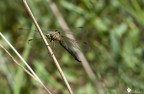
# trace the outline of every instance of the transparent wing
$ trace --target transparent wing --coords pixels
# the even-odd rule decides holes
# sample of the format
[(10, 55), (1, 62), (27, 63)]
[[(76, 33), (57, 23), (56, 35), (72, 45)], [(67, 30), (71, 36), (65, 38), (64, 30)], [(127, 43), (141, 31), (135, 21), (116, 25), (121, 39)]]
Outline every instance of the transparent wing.
[[(19, 32), (19, 35), (25, 37), (26, 40), (25, 39), (26, 44), (32, 48), (33, 49), (39, 49), (37, 48), (43, 49), (45, 46), (40, 36), (36, 30), (27, 29), (23, 28), (18, 28), (17, 31), (18, 34)], [(34, 34), (33, 35), (28, 37), (27, 39), (26, 37), (30, 34), (31, 30)]]
[[(79, 34), (81, 31), (87, 31), (87, 29), (83, 27), (76, 27), (74, 28), (67, 30), (69, 29), (64, 29), (64, 30), (60, 28), (50, 29), (42, 29), (43, 33), (46, 34), (51, 31), (57, 31), (63, 34), (66, 34), (64, 33), (69, 34), (73, 33), (75, 35)], [(23, 27), (19, 28), (16, 30), (21, 32), (22, 31), (30, 31), (32, 29), (26, 28), (21, 28)], [(36, 31), (38, 30), (34, 29), (35, 32), (38, 32)]]
[[(86, 28), (82, 27), (78, 27), (73, 29), (68, 30), (64, 30), (67, 32), (65, 32), (61, 29), (60, 28), (56, 29), (46, 30), (41, 30), (43, 31), (45, 35), (51, 31), (56, 31), (60, 32), (60, 34), (64, 37), (64, 41), (73, 48), (73, 47), (79, 49), (86, 50), (90, 50), (91, 48), (86, 40), (86, 35), (88, 31)], [(38, 41), (41, 41), (42, 44), (43, 42), (42, 43), (41, 38), (38, 32), (36, 31), (38, 30), (34, 30), (35, 32), (34, 36), (30, 38), (29, 37), (28, 44), (32, 45), (30, 44), (35, 43)], [(30, 29), (24, 28), (19, 28), (17, 29), (21, 32), (26, 32), (30, 31)], [(65, 36), (68, 35), (69, 36), (73, 35), (76, 39), (72, 39), (72, 38)], [(73, 45), (70, 44), (72, 43)]]
[[(75, 48), (81, 50), (87, 51), (91, 49), (90, 45), (88, 44), (89, 43), (83, 40), (76, 40), (76, 39), (72, 39), (65, 36), (64, 36), (64, 40), (67, 43), (67, 45), (71, 45), (72, 48)], [(72, 44), (72, 45), (71, 44)]]

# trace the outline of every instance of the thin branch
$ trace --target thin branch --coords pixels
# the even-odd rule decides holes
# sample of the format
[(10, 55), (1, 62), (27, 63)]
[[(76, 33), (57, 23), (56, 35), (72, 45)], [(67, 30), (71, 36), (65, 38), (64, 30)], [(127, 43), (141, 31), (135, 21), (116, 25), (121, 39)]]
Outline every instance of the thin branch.
[(11, 58), (14, 62), (15, 63), (19, 66), (28, 74), (34, 79), (36, 80), (35, 76), (32, 74), (24, 67), (20, 64), (19, 63), (9, 52), (7, 49), (5, 49), (0, 43), (0, 48), (2, 48)]
[(6, 42), (10, 47), (16, 54), (26, 66), (35, 77), (36, 80), (46, 89), (49, 94), (52, 94), (45, 86), (40, 79), (31, 68), (23, 58), (17, 51), (10, 43), (0, 31), (0, 35)]
[[(82, 64), (88, 76), (94, 84), (95, 85), (97, 90), (99, 94), (105, 94), (103, 89), (100, 83), (96, 77), (88, 62), (85, 57), (81, 50), (77, 49), (75, 49), (77, 53), (78, 56), (82, 62)], [(59, 23), (64, 32), (68, 32), (69, 34), (66, 34), (66, 36), (72, 38), (70, 39), (75, 39), (73, 35), (71, 34), (70, 34), (70, 30), (66, 22), (62, 16), (62, 15), (59, 11), (55, 3), (50, 0), (47, 0), (48, 3), (52, 11)], [(77, 43), (76, 45), (78, 45)]]
[(52, 50), (49, 45), (43, 33), (42, 32), (42, 31), (39, 26), (37, 22), (30, 9), (26, 1), (27, 0), (23, 0), (25, 7), (26, 8), (34, 23), (36, 27), (44, 42), (47, 48), (47, 49), (50, 53), (54, 61), (54, 62), (58, 69), (60, 73), (60, 74), (62, 77), (68, 89), (70, 94), (73, 94), (73, 92), (64, 74), (55, 56), (52, 51)]

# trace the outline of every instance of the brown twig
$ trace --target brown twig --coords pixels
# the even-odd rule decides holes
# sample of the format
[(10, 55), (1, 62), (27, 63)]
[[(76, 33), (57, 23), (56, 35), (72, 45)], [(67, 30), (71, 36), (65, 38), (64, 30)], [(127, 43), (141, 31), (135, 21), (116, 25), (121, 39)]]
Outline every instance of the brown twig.
[[(26, 66), (29, 70), (30, 72), (28, 72), (28, 75), (31, 71), (32, 75), (33, 78), (34, 76), (34, 79), (40, 83), (47, 91), (49, 94), (52, 94), (45, 86), (36, 74), (30, 67), (27, 63), (23, 58), (17, 51), (10, 43), (0, 31), (0, 35), (10, 47), (22, 61)], [(2, 46), (1, 45), (1, 47), (2, 47)], [(17, 62), (17, 64), (18, 64), (18, 63)], [(21, 67), (22, 67), (22, 66), (21, 65)]]
[(50, 53), (54, 61), (54, 62), (58, 69), (60, 73), (60, 74), (62, 77), (70, 93), (71, 94), (73, 94), (73, 92), (64, 74), (55, 56), (52, 51), (52, 50), (49, 45), (43, 33), (42, 32), (42, 31), (39, 26), (37, 22), (30, 9), (26, 1), (27, 0), (23, 0), (25, 7), (26, 8), (34, 23), (36, 27), (44, 42), (47, 48), (47, 49)]
[(36, 80), (36, 79), (33, 74), (32, 74), (25, 68), (21, 65), (19, 63), (9, 52), (7, 49), (5, 49), (0, 43), (0, 48), (4, 50), (11, 58), (14, 62), (15, 63), (19, 66), (28, 74), (34, 79)]
[[(95, 85), (97, 90), (99, 94), (104, 94), (104, 90), (103, 90), (101, 85), (97, 79), (94, 73), (89, 64), (84, 55), (79, 49), (75, 49), (77, 53), (78, 56), (82, 62), (82, 64), (88, 76), (94, 84)], [(61, 28), (63, 29), (63, 31), (70, 33), (69, 30), (70, 32), (70, 30), (67, 24), (66, 23), (66, 22), (62, 16), (62, 15), (59, 11), (55, 3), (54, 4), (51, 0), (47, 0), (48, 3), (53, 13), (57, 19), (60, 24)], [(75, 39), (73, 35), (71, 34), (66, 34), (66, 36), (72, 38), (70, 39)], [(76, 45), (78, 45), (77, 43)]]

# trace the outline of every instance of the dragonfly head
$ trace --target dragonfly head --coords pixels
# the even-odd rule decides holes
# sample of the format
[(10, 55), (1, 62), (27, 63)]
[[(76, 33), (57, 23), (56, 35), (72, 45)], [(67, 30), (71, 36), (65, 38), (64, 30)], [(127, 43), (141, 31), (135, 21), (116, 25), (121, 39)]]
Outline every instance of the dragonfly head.
[(46, 34), (46, 38), (48, 38), (51, 42), (51, 35), (50, 34)]

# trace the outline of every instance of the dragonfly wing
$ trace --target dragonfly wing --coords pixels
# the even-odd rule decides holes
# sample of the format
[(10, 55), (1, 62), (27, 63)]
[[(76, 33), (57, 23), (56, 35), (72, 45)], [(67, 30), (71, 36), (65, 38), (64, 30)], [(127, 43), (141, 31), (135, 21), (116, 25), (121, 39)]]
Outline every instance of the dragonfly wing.
[(83, 51), (87, 50), (90, 50), (91, 48), (87, 42), (83, 40), (78, 40), (69, 38), (65, 36), (64, 37), (64, 41), (65, 39), (66, 43), (70, 44), (68, 45), (72, 44), (72, 47), (80, 50), (85, 50)]

